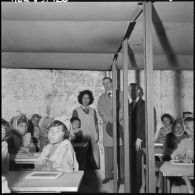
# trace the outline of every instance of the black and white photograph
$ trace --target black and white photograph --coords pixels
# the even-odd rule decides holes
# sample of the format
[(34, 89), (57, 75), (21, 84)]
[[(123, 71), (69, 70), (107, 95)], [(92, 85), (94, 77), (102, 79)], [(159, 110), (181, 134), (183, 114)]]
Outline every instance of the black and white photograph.
[(112, 193), (194, 193), (194, 1), (82, 1), (60, 0), (11, 0), (1, 2), (1, 140), (1, 179), (2, 193)]

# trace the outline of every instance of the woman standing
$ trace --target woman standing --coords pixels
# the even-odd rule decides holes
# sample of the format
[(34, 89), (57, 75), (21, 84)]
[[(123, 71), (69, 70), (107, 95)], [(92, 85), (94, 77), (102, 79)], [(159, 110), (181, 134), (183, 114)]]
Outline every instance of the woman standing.
[(94, 100), (92, 92), (89, 90), (83, 90), (85, 91), (81, 91), (78, 96), (78, 101), (80, 104), (80, 106), (76, 108), (73, 112), (72, 116), (74, 117), (78, 117), (81, 121), (81, 128), (83, 132), (83, 137), (90, 140), (91, 146), (92, 151), (90, 157), (94, 163), (96, 168), (99, 168), (100, 163), (99, 148), (97, 143), (99, 139), (98, 121), (97, 116), (95, 109), (90, 107)]

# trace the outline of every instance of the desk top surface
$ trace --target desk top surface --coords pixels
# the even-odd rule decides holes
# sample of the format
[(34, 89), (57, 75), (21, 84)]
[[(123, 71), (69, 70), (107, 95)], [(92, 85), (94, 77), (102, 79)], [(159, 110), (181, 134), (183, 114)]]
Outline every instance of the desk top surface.
[(31, 171), (11, 171), (7, 173), (6, 172), (5, 176), (8, 182), (8, 184), (10, 188), (13, 192), (45, 192), (50, 191), (57, 192), (74, 191), (78, 191), (79, 186), (81, 182), (82, 178), (84, 174), (84, 171), (78, 171), (70, 173), (63, 173), (59, 178), (55, 179), (38, 179), (26, 178), (26, 176), (33, 172)]
[(75, 147), (84, 147), (88, 146), (88, 142), (77, 142), (79, 143), (75, 142), (71, 142), (74, 148)]
[(165, 161), (160, 168), (161, 173), (162, 171), (163, 176), (188, 176), (193, 177), (194, 175), (194, 166), (192, 165), (175, 165), (173, 164), (169, 161)]

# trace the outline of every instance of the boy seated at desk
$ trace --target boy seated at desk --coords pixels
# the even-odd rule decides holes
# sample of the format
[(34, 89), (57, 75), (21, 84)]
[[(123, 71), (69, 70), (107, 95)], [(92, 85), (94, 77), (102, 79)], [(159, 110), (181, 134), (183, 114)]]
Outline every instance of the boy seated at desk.
[(74, 150), (72, 145), (70, 141), (68, 140), (69, 134), (66, 122), (63, 118), (56, 118), (51, 124), (48, 134), (49, 143), (44, 147), (40, 157), (39, 158), (35, 164), (35, 170), (40, 171), (62, 171), (67, 172), (78, 171), (78, 164)]
[(36, 152), (36, 149), (31, 136), (31, 133), (27, 132), (28, 125), (26, 116), (24, 114), (20, 113), (20, 115), (13, 117), (11, 123), (12, 121), (11, 126), (12, 128), (7, 136), (8, 148), (9, 153), (32, 153)]
[(73, 117), (70, 119), (71, 123), (71, 127), (69, 137), (70, 140), (77, 142), (81, 141), (83, 136), (83, 131), (80, 129), (81, 125), (81, 120), (77, 117)]
[[(194, 163), (194, 117), (192, 116), (187, 116), (184, 120), (184, 122), (186, 126), (188, 129), (189, 134), (189, 138), (186, 138), (182, 140), (179, 144), (177, 149), (172, 153), (171, 158), (171, 159), (175, 160), (179, 160), (185, 163)], [(185, 181), (186, 185), (183, 185), (181, 182), (183, 181), (177, 182), (181, 185), (179, 185), (175, 182), (172, 187), (172, 192), (181, 193), (181, 192), (184, 193), (188, 192), (189, 193), (193, 193), (194, 189), (194, 187), (191, 182), (189, 178), (186, 176), (182, 178)]]

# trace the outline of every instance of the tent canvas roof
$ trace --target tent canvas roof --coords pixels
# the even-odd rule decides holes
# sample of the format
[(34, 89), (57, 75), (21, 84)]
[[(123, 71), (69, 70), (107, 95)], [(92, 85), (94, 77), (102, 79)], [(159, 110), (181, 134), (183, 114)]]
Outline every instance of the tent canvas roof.
[[(120, 45), (123, 39), (129, 24), (134, 18), (137, 12), (142, 9), (142, 6), (136, 2), (91, 2), (45, 3), (22, 3), (2, 2), (2, 67), (7, 68), (46, 68), (92, 70), (110, 70), (114, 54)], [(193, 69), (193, 2), (156, 2), (152, 4), (156, 7), (153, 11), (153, 35), (154, 69)], [(130, 60), (129, 69), (144, 69), (144, 57), (143, 12), (137, 20), (135, 27), (129, 39), (129, 52)], [(122, 54), (120, 51), (118, 59), (118, 68), (122, 68)]]

